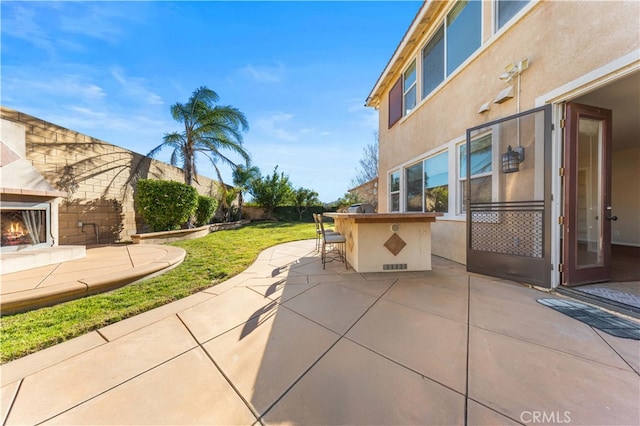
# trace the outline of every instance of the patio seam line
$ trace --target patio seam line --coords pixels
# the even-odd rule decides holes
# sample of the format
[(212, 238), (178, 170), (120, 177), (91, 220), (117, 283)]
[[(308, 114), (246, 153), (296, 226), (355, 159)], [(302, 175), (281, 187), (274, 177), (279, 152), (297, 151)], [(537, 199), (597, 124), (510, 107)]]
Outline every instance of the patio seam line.
[(469, 371), (470, 349), (470, 315), (471, 281), (469, 276), (467, 276), (467, 314), (466, 347), (466, 364), (465, 368), (466, 372), (465, 388), (464, 421), (465, 426), (469, 425), (468, 424), (468, 411), (469, 389)]
[[(325, 351), (285, 390), (264, 412), (257, 420), (261, 423), (264, 416), (278, 404), (291, 389), (296, 386), (303, 377), (325, 357), (327, 353), (335, 347), (338, 343), (344, 339), (351, 341), (353, 341), (345, 336), (366, 314), (372, 307), (376, 305), (383, 296), (385, 294), (399, 281), (396, 278), (391, 285), (365, 310), (342, 335), (319, 324), (321, 326), (336, 334), (339, 338)], [(317, 324), (316, 322), (293, 310), (284, 306), (284, 307), (301, 316)]]
[[(218, 334), (213, 337), (207, 339), (198, 345), (202, 346), (235, 330), (246, 325), (246, 323), (252, 319), (261, 316), (259, 315), (252, 315), (252, 317), (245, 321), (240, 324), (234, 326)], [(278, 307), (274, 307), (270, 312), (268, 312), (262, 322), (257, 325), (256, 328), (263, 324), (267, 320), (277, 314)], [(179, 318), (182, 323), (186, 326), (186, 325), (179, 316), (177, 312), (175, 315)], [(280, 307), (286, 308), (285, 306), (275, 303)], [(190, 332), (191, 335), (197, 340), (194, 335)], [(337, 335), (339, 333), (332, 332)], [(269, 306), (270, 303), (264, 306)], [(296, 313), (298, 312), (292, 311), (292, 312)]]
[[(636, 373), (636, 375), (640, 376), (640, 372), (638, 371), (630, 364), (626, 360), (614, 347), (610, 345), (608, 341), (598, 332), (598, 330), (592, 327), (592, 329), (594, 329), (595, 334), (602, 340), (603, 340), (606, 345), (610, 347), (613, 352), (626, 364)], [(603, 331), (603, 333), (607, 333), (605, 332)]]
[[(242, 395), (239, 390), (216, 362), (211, 355), (198, 340), (181, 318), (176, 314), (179, 320), (191, 336), (196, 344), (198, 348), (202, 350), (213, 365), (227, 382), (236, 394), (249, 410), (256, 419), (259, 420), (259, 417), (256, 412), (248, 401)], [(228, 330), (221, 334), (221, 335), (226, 333), (230, 331)], [(236, 328), (238, 327), (233, 327), (231, 330)], [(214, 339), (207, 340), (207, 342)]]
[[(297, 297), (302, 295), (312, 289), (321, 284), (322, 283), (318, 283), (313, 285), (307, 289), (298, 294), (293, 296), (286, 300), (282, 300), (282, 296), (280, 296), (276, 298), (271, 298), (270, 296), (266, 296), (260, 293), (252, 287), (251, 286), (247, 286), (248, 289), (265, 298), (271, 300), (281, 306), (287, 308), (283, 304)], [(309, 283), (305, 283), (307, 284), (299, 284), (302, 285), (309, 285)]]
[[(398, 279), (395, 279), (393, 283), (365, 310), (361, 316), (357, 318), (351, 326), (342, 334), (324, 325), (319, 323), (311, 318), (308, 317), (283, 304), (293, 299), (298, 296), (295, 296), (285, 302), (280, 303), (276, 302), (279, 306), (283, 307), (312, 322), (339, 336), (344, 337), (351, 341), (353, 341), (345, 336), (375, 304), (376, 305), (383, 296), (397, 283)], [(329, 282), (323, 283), (321, 282), (316, 284), (305, 292), (314, 288), (319, 285), (341, 285), (341, 284)], [(350, 288), (348, 289), (363, 294), (367, 296), (375, 297), (370, 294)]]
[[(93, 330), (107, 343), (111, 341), (104, 335), (100, 332), (100, 329), (95, 329), (97, 330)], [(115, 338), (114, 340), (116, 340)]]
[(516, 423), (522, 425), (523, 425), (522, 421), (518, 420), (515, 419), (506, 414), (501, 412), (494, 408), (482, 402), (470, 397), (471, 398), (467, 398), (479, 405), (480, 405), (501, 416), (511, 420)]
[[(176, 315), (180, 321), (189, 331), (189, 332), (199, 345), (203, 345), (228, 333), (240, 327), (244, 327), (249, 321), (255, 318), (259, 318), (262, 314), (266, 315), (263, 321), (258, 324), (258, 326), (262, 324), (265, 320), (270, 318), (277, 313), (278, 306), (284, 307), (286, 306), (280, 305), (277, 301), (269, 300), (269, 302), (256, 311), (245, 321), (217, 334), (214, 336), (205, 340), (200, 344), (197, 339), (180, 316), (180, 312), (171, 315)], [(265, 314), (258, 311), (262, 309), (273, 304), (277, 305)], [(207, 301), (203, 301), (202, 303), (209, 302)]]
[(463, 397), (465, 397), (464, 393), (451, 387), (412, 368), (398, 361), (393, 359), (388, 356), (377, 351), (347, 336), (343, 336), (344, 339), (349, 341), (358, 346), (389, 361), (394, 364), (415, 374), (419, 376), (424, 380), (427, 380), (439, 385)]
[(93, 400), (147, 373), (158, 368), (179, 357), (197, 348), (197, 346), (194, 346), (169, 358), (138, 373), (126, 379), (85, 399), (49, 417), (38, 422), (37, 425), (42, 424), (54, 419), (59, 416)]
[(132, 256), (128, 245), (126, 248), (126, 249), (129, 260), (131, 267), (134, 267), (135, 269), (135, 265), (133, 261)]
[(553, 351), (557, 353), (562, 354), (573, 357), (605, 367), (612, 368), (620, 371), (636, 373), (634, 369), (629, 370), (619, 367), (608, 364), (589, 358), (573, 353), (564, 351), (553, 347), (548, 346), (535, 342), (528, 341), (521, 338), (506, 334), (482, 327), (471, 325), (473, 328), (487, 332), (495, 335), (502, 336), (506, 338), (518, 341), (526, 344), (530, 344), (535, 346)]
[[(337, 337), (336, 341), (329, 346), (309, 367), (302, 372), (298, 378), (293, 381), (291, 385), (286, 388), (283, 392), (271, 405), (267, 407), (262, 415), (257, 417), (257, 421), (262, 424), (262, 420), (264, 416), (268, 414), (270, 410), (274, 408), (284, 397), (312, 368), (316, 366), (319, 361), (325, 357), (327, 353), (337, 345), (344, 337), (334, 331), (332, 331)], [(299, 313), (293, 312), (299, 315)]]
[(21, 378), (20, 380), (19, 378), (19, 383), (17, 388), (13, 394), (10, 405), (9, 406), (6, 413), (4, 415), (2, 419), (2, 426), (6, 425), (6, 423), (11, 413), (17, 399), (23, 383), (25, 379)]
[(468, 325), (466, 321), (460, 321), (454, 318), (442, 315), (434, 312), (416, 308), (417, 307), (395, 301), (393, 300), (385, 299), (386, 302), (403, 307), (409, 309), (417, 311), (436, 317), (446, 320), (452, 321), (458, 324), (463, 325)]
[(34, 290), (39, 288), (61, 265), (61, 263), (59, 263), (43, 278), (42, 278), (34, 288)]

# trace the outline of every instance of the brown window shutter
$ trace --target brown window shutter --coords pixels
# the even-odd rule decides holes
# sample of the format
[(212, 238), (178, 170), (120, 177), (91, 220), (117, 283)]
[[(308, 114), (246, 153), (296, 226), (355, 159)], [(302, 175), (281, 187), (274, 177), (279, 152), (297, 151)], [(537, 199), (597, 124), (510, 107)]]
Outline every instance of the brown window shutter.
[(398, 121), (402, 118), (402, 79), (401, 76), (393, 86), (389, 93), (389, 123), (388, 127), (390, 128)]

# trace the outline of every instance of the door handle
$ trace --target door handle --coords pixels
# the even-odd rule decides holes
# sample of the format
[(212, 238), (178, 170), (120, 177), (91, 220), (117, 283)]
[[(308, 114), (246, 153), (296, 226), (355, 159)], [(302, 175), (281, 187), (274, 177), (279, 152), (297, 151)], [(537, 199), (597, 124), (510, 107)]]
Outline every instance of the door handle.
[(612, 210), (612, 208), (611, 206), (607, 206), (606, 208), (607, 214), (605, 215), (605, 219), (609, 221), (617, 221), (617, 216), (611, 216), (610, 214)]
[(606, 220), (611, 221), (617, 221), (618, 217), (617, 219), (617, 216), (613, 216), (609, 217), (606, 217)]

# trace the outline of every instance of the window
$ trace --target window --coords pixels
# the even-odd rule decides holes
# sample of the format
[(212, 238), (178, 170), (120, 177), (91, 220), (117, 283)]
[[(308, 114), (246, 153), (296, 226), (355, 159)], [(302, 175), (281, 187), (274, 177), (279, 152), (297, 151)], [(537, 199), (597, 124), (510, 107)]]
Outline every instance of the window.
[(496, 20), (497, 30), (501, 28), (519, 12), (530, 0), (496, 0), (496, 13), (497, 17)]
[(389, 123), (388, 127), (391, 128), (395, 123), (401, 119), (403, 114), (402, 107), (402, 80), (400, 77), (396, 82), (392, 88), (389, 93)]
[(447, 151), (426, 159), (424, 162), (424, 193), (425, 211), (430, 212), (448, 212), (448, 162), (449, 156)]
[(395, 171), (389, 175), (389, 190), (390, 212), (396, 212), (400, 211), (400, 171)]
[(444, 26), (441, 26), (422, 51), (422, 71), (423, 75), (422, 80), (422, 97), (425, 97), (443, 81), (445, 77), (444, 54)]
[(422, 98), (426, 97), (430, 93), (449, 75), (481, 46), (481, 1), (467, 1), (458, 1), (453, 8), (447, 15), (444, 23), (432, 37), (422, 51)]
[[(470, 182), (471, 191), (475, 202), (491, 202), (493, 193), (492, 180), (492, 173), (493, 167), (492, 163), (493, 153), (492, 134), (490, 133), (479, 137), (471, 141), (470, 167), (471, 171)], [(460, 213), (466, 213), (467, 195), (467, 161), (466, 144), (459, 145), (459, 174), (460, 196), (459, 205)]]
[(447, 36), (446, 40), (447, 70), (447, 75), (451, 74), (454, 70), (466, 60), (481, 44), (481, 11), (482, 1), (459, 1), (447, 15)]
[(421, 162), (405, 169), (406, 195), (406, 211), (421, 212), (423, 211), (423, 202), (422, 198), (423, 194), (423, 163)]
[(403, 74), (403, 95), (404, 107), (403, 114), (405, 115), (415, 108), (416, 104), (416, 64), (415, 59), (412, 63)]

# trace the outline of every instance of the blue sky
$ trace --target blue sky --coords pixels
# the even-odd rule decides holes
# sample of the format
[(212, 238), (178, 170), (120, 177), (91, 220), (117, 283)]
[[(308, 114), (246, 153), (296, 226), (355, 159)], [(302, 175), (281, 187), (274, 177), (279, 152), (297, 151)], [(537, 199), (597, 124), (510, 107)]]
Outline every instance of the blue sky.
[[(337, 199), (349, 189), (365, 145), (372, 143), (377, 126), (377, 111), (363, 106), (366, 98), (421, 5), (419, 1), (363, 2), (23, 2), (1, 1), (1, 104), (143, 154), (160, 144), (165, 133), (181, 130), (180, 124), (172, 120), (168, 109), (176, 102), (186, 102), (196, 87), (206, 86), (218, 93), (221, 105), (232, 105), (245, 113), (250, 126), (243, 143), (264, 176), (276, 166), (289, 176), (294, 186), (314, 189), (325, 203)], [(214, 178), (213, 169), (204, 160), (198, 163), (199, 173)], [(230, 183), (231, 170), (223, 168), (223, 178)], [(170, 152), (166, 150), (158, 158), (167, 162)]]

